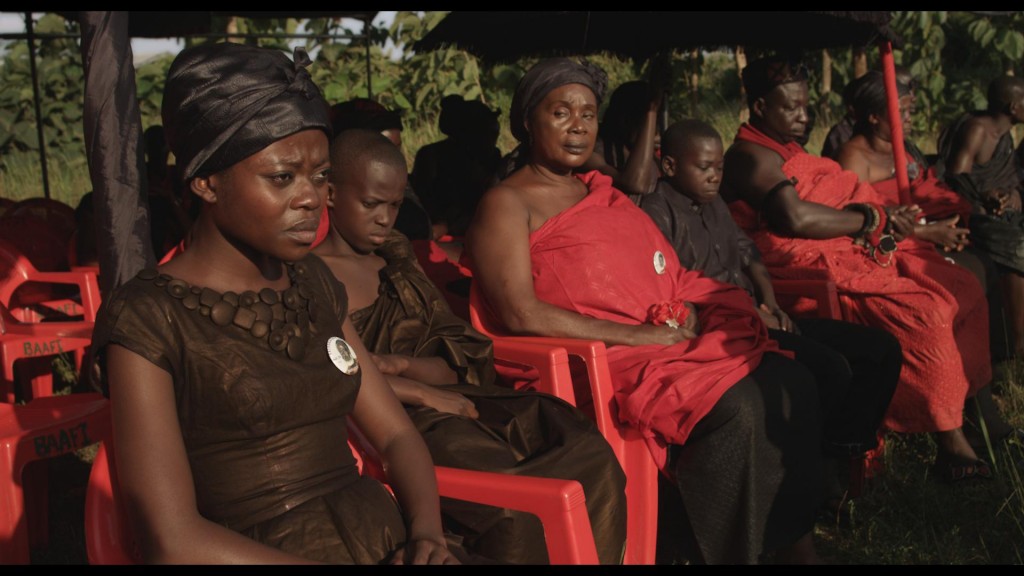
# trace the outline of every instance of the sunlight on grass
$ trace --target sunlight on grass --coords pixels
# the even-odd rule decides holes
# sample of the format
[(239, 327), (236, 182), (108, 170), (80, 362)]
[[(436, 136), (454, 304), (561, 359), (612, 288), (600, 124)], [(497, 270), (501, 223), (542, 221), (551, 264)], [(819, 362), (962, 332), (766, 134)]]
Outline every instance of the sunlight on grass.
[[(947, 485), (935, 480), (929, 467), (937, 447), (928, 435), (905, 435), (889, 434), (886, 438), (883, 473), (870, 481), (864, 495), (848, 504), (849, 519), (819, 522), (817, 532), (820, 550), (827, 557), (840, 564), (1020, 564), (1024, 560), (1024, 445), (998, 442), (993, 448), (998, 472), (994, 479)], [(1020, 428), (1024, 425), (1024, 362), (1018, 360), (1010, 363), (1002, 381), (995, 386), (996, 398), (1008, 422)]]

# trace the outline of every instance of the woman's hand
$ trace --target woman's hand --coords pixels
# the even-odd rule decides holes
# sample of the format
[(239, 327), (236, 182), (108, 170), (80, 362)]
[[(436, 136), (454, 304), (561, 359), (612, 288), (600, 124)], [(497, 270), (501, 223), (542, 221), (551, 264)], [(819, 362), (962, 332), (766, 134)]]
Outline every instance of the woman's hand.
[(461, 564), (457, 558), (452, 554), (445, 543), (430, 539), (422, 538), (420, 539), (411, 539), (404, 548), (397, 551), (390, 561), (390, 565), (403, 565), (407, 564), (420, 565)]
[(478, 418), (479, 414), (472, 401), (465, 397), (464, 395), (432, 386), (424, 385), (422, 392), (421, 405), (432, 408), (440, 412), (448, 413), (467, 417), (475, 419)]
[(409, 369), (410, 363), (409, 357), (403, 355), (391, 354), (376, 354), (370, 353), (371, 358), (377, 368), (382, 374), (395, 376), (402, 375), (405, 371)]
[(685, 306), (690, 310), (681, 328), (687, 330), (693, 334), (693, 336), (688, 337), (688, 339), (700, 334), (702, 328), (699, 319), (696, 306), (690, 302), (686, 302)]
[(634, 346), (645, 345), (671, 345), (697, 337), (696, 333), (685, 325), (675, 328), (665, 325), (642, 324), (634, 326), (633, 337), (629, 344)]
[(945, 219), (925, 224), (918, 224), (914, 233), (920, 238), (935, 244), (940, 247), (946, 252), (962, 251), (969, 242), (968, 235), (970, 230), (956, 226), (960, 215), (955, 215)]

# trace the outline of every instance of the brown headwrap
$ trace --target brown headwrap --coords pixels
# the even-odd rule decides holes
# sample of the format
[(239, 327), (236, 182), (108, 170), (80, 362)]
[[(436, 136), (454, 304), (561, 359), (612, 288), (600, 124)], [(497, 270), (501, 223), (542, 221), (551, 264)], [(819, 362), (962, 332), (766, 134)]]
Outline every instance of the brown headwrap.
[(585, 60), (578, 62), (568, 58), (552, 58), (541, 61), (532, 67), (521, 79), (514, 94), (510, 108), (510, 129), (514, 137), (521, 142), (526, 142), (528, 138), (525, 121), (529, 114), (543, 99), (551, 91), (564, 85), (576, 83), (584, 85), (592, 90), (600, 105), (607, 85), (607, 75), (601, 68)]
[(749, 103), (762, 97), (779, 85), (795, 82), (808, 81), (808, 72), (806, 67), (798, 61), (778, 56), (761, 58), (751, 63), (742, 71), (742, 81)]
[(221, 171), (254, 154), (276, 141), (306, 129), (322, 129), (330, 138), (331, 132), (327, 103), (305, 69), (310, 62), (307, 54), (299, 48), (294, 49), (294, 62), (279, 50), (231, 43), (207, 43), (183, 50), (176, 58), (168, 71), (162, 107), (162, 118), (168, 143), (186, 182), (197, 176), (205, 176)]

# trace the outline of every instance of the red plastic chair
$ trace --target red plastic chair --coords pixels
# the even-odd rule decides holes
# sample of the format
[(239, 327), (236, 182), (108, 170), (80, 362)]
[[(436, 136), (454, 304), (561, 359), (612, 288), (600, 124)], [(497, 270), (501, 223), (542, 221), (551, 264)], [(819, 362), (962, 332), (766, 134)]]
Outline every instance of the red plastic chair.
[[(75, 360), (75, 370), (80, 373), (87, 349), (91, 344), (94, 322), (57, 322), (25, 323), (19, 321), (0, 303), (0, 403), (15, 404), (17, 388), (31, 382), (30, 398), (39, 398), (53, 394), (53, 378), (50, 360), (58, 354), (73, 353)], [(26, 373), (15, 372), (16, 365), (28, 369)]]
[(46, 544), (48, 529), (48, 492), (47, 469), (38, 461), (65, 455), (108, 438), (111, 432), (108, 400), (97, 393), (83, 393), (35, 399), (24, 405), (0, 404), (0, 564), (26, 564), (30, 562), (30, 545)]
[[(597, 564), (597, 554), (587, 513), (582, 485), (575, 481), (528, 477), (450, 468), (439, 466), (435, 468), (440, 496), (533, 513), (540, 518), (544, 528), (551, 564)], [(85, 530), (87, 558), (90, 564), (140, 564), (140, 555), (133, 535), (129, 530), (122, 503), (119, 501), (115, 465), (105, 442), (99, 449), (93, 462), (87, 486), (85, 505)], [(353, 426), (349, 426), (356, 436), (348, 442), (363, 473), (383, 481), (387, 478)]]
[(38, 322), (52, 316), (63, 319), (80, 316), (89, 322), (94, 322), (101, 301), (97, 278), (98, 268), (86, 267), (65, 271), (42, 271), (36, 268), (27, 256), (11, 243), (0, 240), (0, 303), (7, 307), (15, 317), (27, 322)]
[(787, 268), (768, 268), (780, 307), (793, 317), (803, 317), (814, 316), (822, 318), (841, 320), (842, 315), (836, 286), (827, 271), (810, 268), (785, 267)]
[[(520, 389), (534, 389), (556, 395), (564, 399), (579, 398), (572, 382), (567, 360), (562, 364), (560, 349), (583, 360), (586, 366), (593, 417), (599, 430), (613, 449), (626, 476), (627, 524), (627, 540), (623, 563), (628, 564), (654, 564), (657, 534), (659, 471), (640, 432), (619, 422), (604, 342), (576, 339), (526, 336), (508, 336), (501, 333), (475, 282), (470, 290), (470, 318), (472, 325), (495, 342), (495, 364), (511, 360), (516, 364), (525, 363), (503, 355), (511, 347), (533, 345), (545, 346), (553, 350), (552, 365), (535, 365), (543, 368), (540, 380), (534, 376), (514, 386)], [(566, 396), (568, 390), (572, 390), (572, 396)]]

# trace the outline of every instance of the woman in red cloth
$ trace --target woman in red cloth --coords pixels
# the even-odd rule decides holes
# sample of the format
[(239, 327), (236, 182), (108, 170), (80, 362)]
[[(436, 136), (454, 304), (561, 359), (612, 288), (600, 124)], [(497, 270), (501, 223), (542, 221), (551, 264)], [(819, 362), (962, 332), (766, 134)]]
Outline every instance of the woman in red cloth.
[(521, 80), (511, 103), (511, 128), (528, 162), (484, 195), (468, 232), (464, 257), (492, 312), (510, 333), (602, 340), (606, 343), (620, 419), (644, 432), (656, 461), (679, 488), (695, 547), (687, 552), (694, 561), (710, 563), (757, 563), (773, 552), (776, 562), (816, 563), (812, 532), (821, 484), (818, 400), (813, 377), (803, 366), (778, 352), (744, 291), (682, 268), (670, 245), (648, 216), (612, 185), (610, 178), (596, 171), (578, 175), (573, 172), (592, 154), (597, 130), (597, 112), (605, 82), (604, 72), (588, 64), (560, 57), (539, 62)]
[(752, 62), (742, 73), (751, 112), (751, 122), (742, 126), (726, 155), (722, 191), (738, 224), (755, 240), (767, 266), (777, 269), (812, 268), (827, 271), (837, 286), (845, 320), (886, 328), (900, 340), (905, 354), (901, 379), (883, 424), (897, 432), (935, 432), (939, 450), (936, 460), (937, 477), (952, 481), (991, 476), (991, 467), (977, 455), (962, 426), (966, 401), (976, 397), (991, 437), (1001, 437), (1012, 430), (1000, 416), (987, 390), (991, 380), (987, 305), (979, 282), (967, 271), (946, 261), (934, 250), (903, 250), (904, 238), (913, 238), (918, 206), (888, 206), (886, 197), (832, 160), (810, 155), (795, 140), (805, 132), (808, 91), (806, 69), (778, 57)]
[[(990, 338), (993, 360), (1005, 359), (1010, 348), (1006, 340), (1010, 328), (1004, 324), (999, 270), (983, 245), (970, 242), (968, 223), (972, 208), (968, 201), (938, 178), (934, 167), (929, 167), (921, 151), (911, 141), (906, 141), (911, 200), (921, 208), (921, 219), (914, 228), (915, 241), (908, 241), (900, 245), (901, 251), (918, 250), (931, 253), (937, 248), (943, 256), (971, 271), (981, 284), (989, 304)], [(868, 183), (892, 205), (900, 204), (897, 184), (886, 93), (883, 76), (879, 71), (872, 71), (857, 80), (849, 96), (855, 120), (852, 137), (840, 147), (836, 160), (841, 167), (857, 174), (860, 181)], [(902, 125), (906, 127), (910, 125), (914, 96), (910, 86), (897, 78)], [(925, 252), (924, 257), (935, 257)]]

